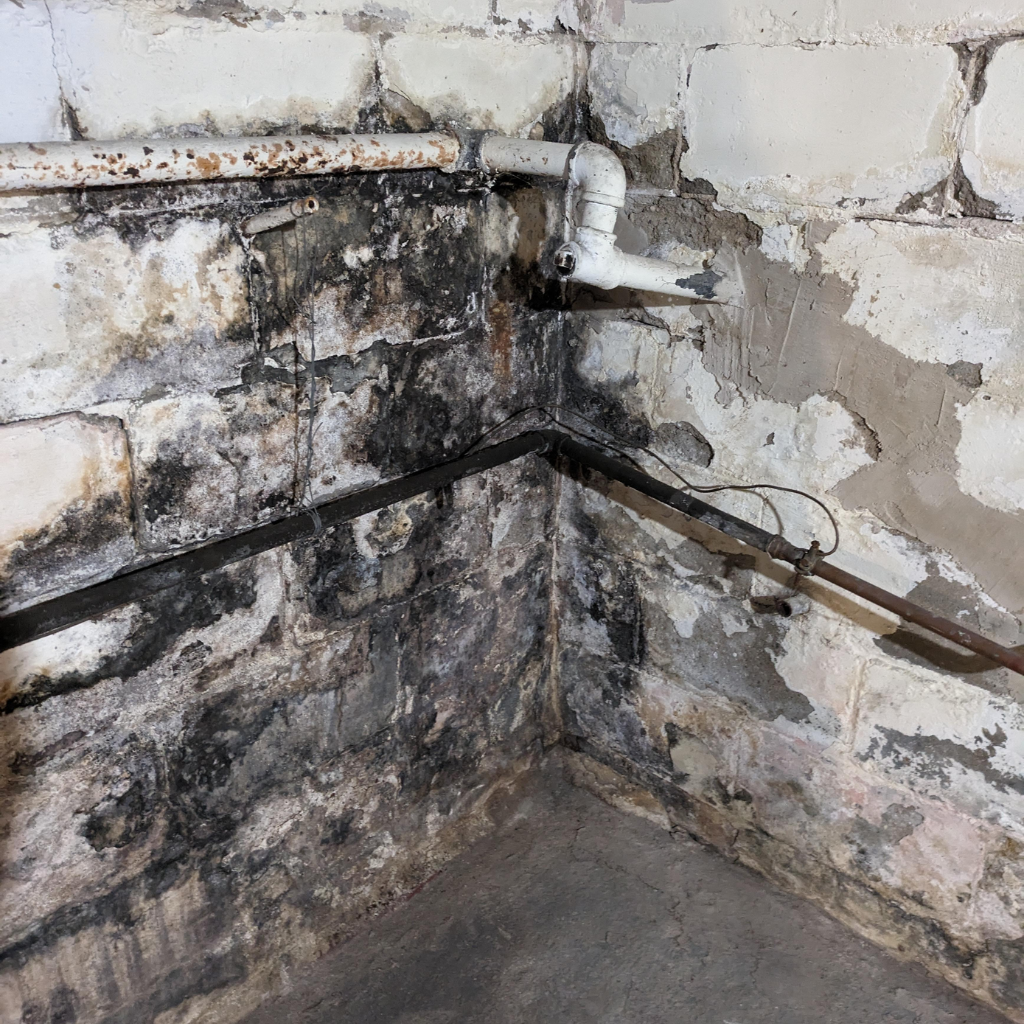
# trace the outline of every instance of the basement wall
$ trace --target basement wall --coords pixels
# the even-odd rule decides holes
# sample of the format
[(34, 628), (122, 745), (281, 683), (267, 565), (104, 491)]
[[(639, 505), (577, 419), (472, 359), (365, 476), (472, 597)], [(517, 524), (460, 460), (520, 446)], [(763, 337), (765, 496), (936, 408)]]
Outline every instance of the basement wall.
[[(352, 922), (411, 893), (501, 813), (502, 794), (539, 749), (548, 677), (553, 473), (531, 458), (388, 509), (0, 655), (0, 1019), (12, 1022), (231, 1022), (289, 982), (291, 969), (343, 940)], [(480, 175), (427, 172), (9, 195), (0, 199), (0, 609), (5, 612), (108, 577), (139, 563), (461, 454), (488, 426), (553, 395), (564, 323), (559, 298), (534, 271), (560, 194), (520, 185), (493, 191)], [(500, 14), (485, 2), (364, 10), (355, 4), (290, 2), (272, 7), (214, 0), (189, 5), (27, 1), (0, 7), (0, 135), (5, 141), (326, 131), (422, 130), (447, 124), (525, 133), (538, 124), (556, 139), (571, 122), (577, 57), (549, 11), (514, 5)], [(238, 227), (249, 215), (312, 193), (320, 200), (319, 215), (245, 242)]]
[[(702, 306), (628, 293), (579, 295), (564, 400), (629, 441), (654, 447), (696, 484), (769, 482), (815, 493), (835, 511), (842, 534), (835, 564), (1013, 646), (1020, 644), (1024, 602), (1024, 209), (1023, 18), (1019, 4), (954, 2), (656, 3), (610, 0), (587, 5), (589, 132), (618, 148), (631, 173), (632, 248), (664, 256), (697, 250), (738, 281), (737, 296), (724, 306)], [(705, 841), (821, 905), (862, 933), (1024, 1021), (1024, 723), (1022, 679), (816, 582), (798, 586), (813, 602), (807, 615), (785, 618), (771, 609), (794, 591), (785, 570), (596, 481), (562, 488), (559, 540), (560, 684), (564, 736), (589, 784)], [(722, 492), (707, 499), (801, 543), (833, 543), (829, 525), (815, 505), (774, 492), (770, 504), (749, 493)]]

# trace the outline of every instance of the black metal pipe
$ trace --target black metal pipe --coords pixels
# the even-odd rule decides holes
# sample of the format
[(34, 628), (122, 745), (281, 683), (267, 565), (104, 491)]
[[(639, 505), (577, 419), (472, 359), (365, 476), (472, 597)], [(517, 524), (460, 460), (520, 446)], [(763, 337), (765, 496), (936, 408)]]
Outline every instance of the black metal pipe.
[(553, 456), (562, 454), (579, 464), (598, 471), (605, 477), (619, 482), (710, 526), (718, 531), (763, 551), (775, 535), (718, 509), (687, 493), (660, 481), (620, 460), (608, 456), (558, 431), (541, 431), (549, 438), (549, 453)]
[[(317, 506), (321, 528), (333, 526), (532, 453), (547, 453), (553, 459), (562, 456), (646, 495), (722, 533), (794, 566), (804, 575), (816, 575), (1024, 676), (1024, 652), (1009, 649), (825, 562), (815, 547), (801, 549), (779, 536), (714, 507), (631, 466), (555, 430), (532, 431), (424, 471)], [(0, 651), (10, 649), (263, 551), (316, 534), (317, 523), (306, 511), (150, 564), (98, 584), (40, 603), (0, 619)]]
[[(219, 568), (318, 532), (315, 517), (304, 511), (232, 536), (180, 553), (85, 588), (24, 608), (0, 619), (0, 651), (7, 650), (100, 615)], [(315, 506), (321, 528), (334, 526), (425, 492), (440, 489), (458, 480), (514, 460), (526, 454), (544, 452), (551, 441), (541, 432), (527, 432), (511, 439), (426, 470)]]

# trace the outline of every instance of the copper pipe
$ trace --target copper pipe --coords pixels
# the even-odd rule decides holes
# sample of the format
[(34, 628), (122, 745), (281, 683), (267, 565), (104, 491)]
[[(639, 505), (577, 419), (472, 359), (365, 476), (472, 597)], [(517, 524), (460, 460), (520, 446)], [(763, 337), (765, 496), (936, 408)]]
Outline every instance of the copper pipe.
[(615, 480), (715, 529), (720, 532), (792, 565), (803, 575), (814, 575), (892, 612), (909, 621), (1012, 670), (1024, 676), (1024, 652), (1007, 648), (909, 601), (848, 573), (822, 560), (816, 544), (807, 549), (800, 548), (785, 539), (722, 511), (687, 493), (565, 435), (554, 431), (541, 431), (549, 437), (552, 455), (562, 454), (580, 465), (596, 470), (608, 479)]
[(896, 614), (905, 620), (911, 622), (1010, 669), (1024, 676), (1024, 652), (1004, 647), (973, 631), (935, 614), (922, 607), (891, 593), (824, 561), (819, 561), (813, 566), (812, 574)]

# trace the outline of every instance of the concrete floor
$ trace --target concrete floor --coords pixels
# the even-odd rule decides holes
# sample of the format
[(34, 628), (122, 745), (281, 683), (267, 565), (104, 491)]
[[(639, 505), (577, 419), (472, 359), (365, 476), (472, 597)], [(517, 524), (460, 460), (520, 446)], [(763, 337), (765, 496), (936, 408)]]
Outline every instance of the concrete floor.
[(293, 990), (248, 1018), (245, 1024), (525, 1024), (974, 1024), (1006, 1024), (1005, 1018), (979, 1006), (920, 969), (900, 963), (852, 934), (807, 903), (778, 893), (749, 872), (694, 844), (610, 807), (566, 783), (556, 762), (534, 776), (510, 823), (459, 858), (410, 901), (368, 924), (360, 933), (295, 979)]

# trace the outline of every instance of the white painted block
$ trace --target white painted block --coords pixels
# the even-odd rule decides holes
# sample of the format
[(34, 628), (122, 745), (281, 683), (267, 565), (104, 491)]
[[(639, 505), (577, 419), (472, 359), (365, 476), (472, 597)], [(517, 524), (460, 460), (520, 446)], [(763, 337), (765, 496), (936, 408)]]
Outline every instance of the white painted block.
[(399, 91), (430, 112), (436, 120), (450, 119), (468, 126), (516, 134), (536, 121), (544, 112), (569, 94), (573, 75), (572, 45), (563, 40), (516, 39), (508, 37), (483, 37), (445, 34), (428, 36), (402, 35), (391, 38), (384, 44), (384, 64), (388, 87)]
[(596, 44), (592, 52), (588, 78), (592, 108), (602, 119), (609, 138), (631, 147), (677, 125), (683, 54), (681, 47), (672, 44), (656, 45), (633, 43)]
[(68, 138), (62, 119), (59, 79), (54, 66), (53, 39), (46, 7), (41, 3), (18, 5), (11, 3), (0, 6), (0, 142), (17, 142), (46, 141)]
[(979, 38), (984, 35), (1024, 29), (1024, 10), (1018, 0), (839, 0), (836, 33), (839, 39), (891, 42), (898, 40), (932, 40), (940, 42)]
[(729, 203), (756, 208), (774, 208), (783, 203), (850, 204), (886, 209), (894, 208), (905, 195), (930, 187), (950, 172), (954, 152), (948, 134), (959, 89), (956, 55), (950, 47), (883, 48), (853, 47), (804, 48), (735, 46), (700, 52), (694, 60), (684, 101), (689, 152), (683, 156), (682, 169), (686, 177), (710, 179)]
[(1003, 44), (995, 53), (986, 71), (986, 88), (982, 101), (969, 112), (962, 164), (975, 189), (983, 197), (995, 201), (1003, 212), (1018, 220), (1024, 219), (1024, 105), (1021, 101), (1024, 88), (1024, 39)]
[(70, 232), (41, 230), (0, 238), (0, 421), (53, 414), (116, 399), (138, 397), (152, 387), (221, 386), (235, 382), (238, 366), (249, 354), (243, 327), (248, 318), (243, 254), (224, 225), (214, 221), (181, 221), (162, 239), (153, 238), (134, 249), (110, 227), (84, 238)]
[(118, 419), (71, 415), (9, 424), (0, 429), (0, 603), (18, 603), (41, 594), (66, 589), (105, 570), (112, 571), (130, 558), (134, 551), (130, 518), (130, 468), (126, 438)]
[(204, 131), (213, 134), (259, 134), (284, 126), (350, 127), (354, 123), (365, 90), (372, 77), (373, 61), (370, 38), (348, 30), (341, 19), (322, 18), (288, 19), (280, 22), (254, 21), (240, 27), (226, 19), (214, 20), (160, 14), (140, 7), (84, 9), (64, 6), (54, 11), (67, 91), (88, 137), (100, 139)]
[(975, 817), (1009, 826), (1018, 832), (1024, 811), (1024, 711), (1011, 699), (994, 695), (957, 678), (921, 669), (875, 663), (864, 674), (854, 753), (868, 768), (927, 797), (946, 802)]
[(585, 22), (587, 37), (595, 40), (652, 42), (677, 41), (691, 47), (742, 42), (770, 45), (825, 38), (828, 31), (829, 0), (719, 0), (713, 3), (702, 0), (597, 0)]
[(1024, 310), (1019, 299), (1024, 288), (1024, 239), (983, 237), (966, 230), (950, 230), (917, 225), (877, 221), (845, 223), (818, 247), (824, 269), (840, 276), (854, 288), (853, 300), (843, 316), (847, 322), (861, 327), (913, 360), (951, 364), (962, 361), (981, 364), (985, 377), (1013, 358), (1017, 338), (1024, 332)]
[(963, 430), (956, 451), (958, 463), (957, 480), (961, 490), (990, 507), (1012, 513), (1024, 513), (1024, 404), (1020, 400), (1019, 387), (1009, 396), (986, 394), (976, 395), (969, 403), (956, 410)]

